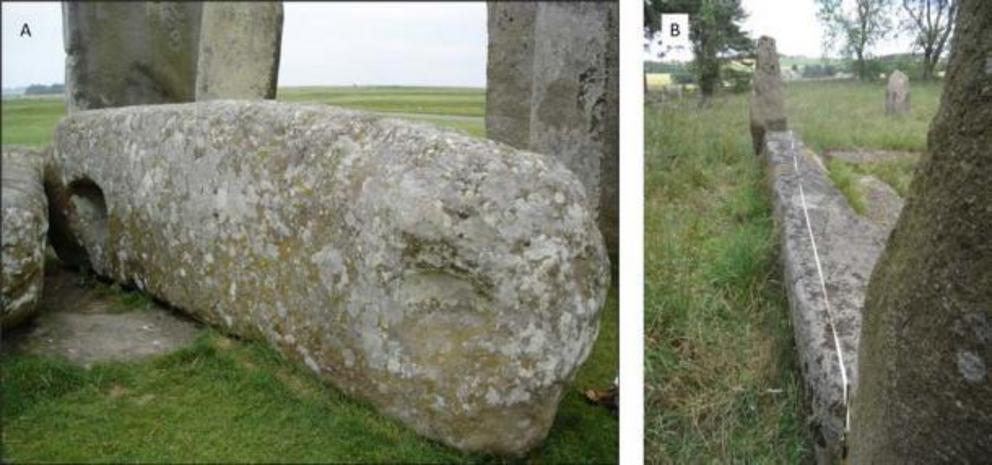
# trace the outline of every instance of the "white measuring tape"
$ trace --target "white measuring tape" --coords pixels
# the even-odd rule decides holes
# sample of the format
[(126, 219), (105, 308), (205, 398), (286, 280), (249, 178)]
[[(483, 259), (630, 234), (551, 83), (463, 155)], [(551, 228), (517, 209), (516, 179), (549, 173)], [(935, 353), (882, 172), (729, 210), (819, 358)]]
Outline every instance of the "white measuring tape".
[(850, 410), (848, 400), (848, 390), (849, 386), (842, 348), (834, 323), (831, 304), (829, 300), (824, 276), (812, 227), (810, 220), (799, 167), (798, 159), (795, 148), (795, 138), (790, 138), (792, 156), (805, 220), (810, 240), (821, 289), (825, 305), (828, 322), (834, 341), (835, 349), (843, 383), (843, 402), (845, 410), (844, 441), (849, 430), (850, 420)]

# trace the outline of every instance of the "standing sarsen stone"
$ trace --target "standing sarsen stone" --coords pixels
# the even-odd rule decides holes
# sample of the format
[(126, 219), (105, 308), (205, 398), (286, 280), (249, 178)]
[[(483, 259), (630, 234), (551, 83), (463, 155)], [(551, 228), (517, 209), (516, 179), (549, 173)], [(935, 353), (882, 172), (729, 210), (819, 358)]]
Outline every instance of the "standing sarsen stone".
[(62, 2), (64, 43), (66, 54), (66, 99), (68, 112), (90, 109), (145, 104), (185, 102), (194, 100), (201, 13), (201, 2)]
[(759, 155), (764, 146), (764, 138), (766, 133), (770, 131), (783, 131), (787, 129), (787, 123), (779, 61), (775, 40), (767, 36), (762, 36), (757, 43), (756, 61), (749, 106), (750, 129), (752, 136), (754, 152)]
[(908, 76), (899, 70), (895, 70), (890, 76), (888, 80), (886, 94), (886, 114), (901, 114), (909, 112), (910, 108), (910, 85)]
[(618, 61), (617, 2), (564, 2), (508, 3), (490, 2), (489, 7), (489, 59), (487, 67), (487, 137), (522, 148), (550, 155), (561, 161), (580, 178), (587, 192), (590, 210), (594, 212), (610, 253), (615, 260), (618, 249), (619, 210)]
[(319, 105), (294, 105), (263, 101), (213, 101), (80, 112), (63, 119), (55, 134), (54, 172), (67, 194), (60, 203), (60, 235), (75, 240), (79, 249), (58, 246), (59, 255), (83, 253), (96, 273), (135, 286), (215, 326), (243, 337), (266, 340), (288, 358), (305, 364), (326, 381), (369, 402), (423, 434), (464, 450), (521, 455), (546, 437), (565, 388), (594, 345), (609, 280), (607, 255), (579, 180), (557, 160), (451, 130)]
[(16, 325), (34, 312), (41, 297), (43, 287), (45, 252), (47, 246), (46, 235), (48, 231), (48, 207), (43, 181), (44, 152), (20, 147), (5, 147), (2, 151), (2, 196), (0, 200), (2, 206), (2, 287), (0, 298), (0, 329), (6, 329)]
[(992, 149), (992, 3), (984, 0), (961, 0), (941, 104), (928, 133), (928, 147), (912, 182), (903, 212), (871, 277), (867, 293), (859, 350), (860, 380), (852, 409), (851, 464), (955, 463), (988, 463), (992, 455)]
[(276, 98), (283, 18), (282, 2), (207, 2), (203, 6), (196, 86), (196, 100), (227, 99), (272, 99)]

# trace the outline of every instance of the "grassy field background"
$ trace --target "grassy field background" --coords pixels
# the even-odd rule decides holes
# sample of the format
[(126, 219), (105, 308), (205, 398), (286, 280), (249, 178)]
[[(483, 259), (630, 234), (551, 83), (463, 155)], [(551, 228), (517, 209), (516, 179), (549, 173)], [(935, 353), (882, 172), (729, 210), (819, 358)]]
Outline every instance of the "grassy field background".
[[(367, 461), (448, 463), (455, 462), (504, 462), (499, 458), (463, 453), (420, 437), (397, 422), (379, 415), (367, 404), (348, 398), (317, 380), (309, 371), (282, 362), (278, 354), (262, 344), (230, 338), (206, 328), (195, 345), (167, 355), (143, 361), (100, 363), (87, 370), (57, 359), (5, 353), (0, 359), (3, 436), (1, 458), (5, 461), (189, 462), (193, 461), (318, 462)], [(585, 402), (581, 390), (610, 386), (618, 370), (618, 303), (615, 285), (604, 308), (600, 336), (590, 356), (567, 391), (547, 441), (523, 461), (537, 463), (616, 463), (618, 451), (618, 420), (611, 412)], [(323, 103), (379, 112), (455, 127), (480, 136), (484, 134), (484, 89), (437, 88), (338, 88), (279, 89), (279, 100)], [(59, 98), (4, 99), (2, 110), (3, 144), (46, 145), (65, 108)], [(146, 312), (151, 301), (134, 292), (115, 290), (122, 310)], [(93, 280), (92, 286), (107, 286)]]
[[(646, 456), (651, 463), (733, 463), (766, 464), (811, 462), (812, 438), (806, 422), (808, 410), (798, 370), (790, 320), (778, 258), (777, 239), (760, 159), (754, 156), (748, 127), (747, 94), (716, 96), (708, 107), (698, 108), (696, 98), (674, 99), (645, 106), (645, 300)], [(833, 81), (787, 83), (786, 102), (790, 126), (814, 150), (857, 149), (925, 151), (926, 130), (936, 110), (940, 92), (939, 84), (913, 84), (911, 114), (888, 119), (884, 114), (884, 84)], [(878, 177), (904, 191), (917, 159), (913, 157), (890, 166), (876, 163), (839, 169), (891, 172)]]

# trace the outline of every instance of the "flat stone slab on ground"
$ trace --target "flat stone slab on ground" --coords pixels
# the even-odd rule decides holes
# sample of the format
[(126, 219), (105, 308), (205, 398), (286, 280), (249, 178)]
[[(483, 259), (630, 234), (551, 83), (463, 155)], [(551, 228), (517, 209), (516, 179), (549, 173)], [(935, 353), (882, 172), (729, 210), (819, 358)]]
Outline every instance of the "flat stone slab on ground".
[(850, 163), (868, 163), (895, 160), (905, 158), (915, 158), (921, 155), (915, 152), (901, 151), (866, 149), (830, 149), (823, 152), (823, 157), (828, 160), (834, 158)]
[[(840, 446), (845, 424), (844, 389), (834, 341), (799, 192), (800, 178), (823, 271), (834, 324), (841, 347), (852, 396), (857, 385), (857, 352), (866, 287), (875, 263), (884, 247), (889, 231), (857, 214), (833, 184), (818, 157), (804, 147), (791, 131), (766, 133), (765, 146), (776, 223), (779, 229), (784, 275), (796, 345), (806, 388), (812, 403), (811, 421), (815, 432), (817, 462), (821, 464), (836, 463), (840, 457)], [(797, 176), (794, 155), (798, 157), (799, 176)]]
[(151, 308), (126, 311), (118, 311), (115, 296), (100, 292), (84, 282), (78, 274), (55, 264), (46, 268), (46, 283), (39, 307), (39, 315), (16, 329), (3, 334), (3, 351), (60, 357), (84, 366), (97, 362), (113, 360), (132, 360), (167, 353), (192, 343), (203, 327), (190, 319), (154, 304)]

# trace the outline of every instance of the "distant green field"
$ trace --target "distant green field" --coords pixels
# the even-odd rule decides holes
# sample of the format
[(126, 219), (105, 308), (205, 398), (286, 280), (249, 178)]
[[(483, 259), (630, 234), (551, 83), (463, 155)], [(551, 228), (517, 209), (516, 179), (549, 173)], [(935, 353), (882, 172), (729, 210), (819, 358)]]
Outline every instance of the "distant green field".
[[(311, 102), (390, 114), (403, 118), (424, 121), (443, 126), (457, 128), (475, 136), (484, 137), (485, 89), (479, 88), (416, 87), (315, 87), (279, 88), (277, 100), (289, 102)], [(15, 98), (3, 100), (2, 109), (3, 144), (17, 144), (42, 147), (50, 142), (53, 130), (64, 113), (64, 105), (60, 97), (37, 97), (33, 98)]]
[[(0, 462), (68, 461), (135, 462), (245, 461), (280, 462), (503, 463), (504, 459), (460, 452), (421, 437), (397, 422), (321, 383), (308, 370), (283, 363), (276, 352), (262, 344), (230, 339), (206, 329), (197, 344), (174, 353), (144, 361), (102, 363), (85, 370), (56, 359), (6, 355), (0, 358), (3, 401), (0, 421), (3, 425)], [(619, 444), (618, 418), (603, 408), (584, 401), (582, 390), (609, 387), (618, 371), (618, 299), (615, 285), (604, 309), (599, 337), (591, 354), (564, 395), (548, 439), (524, 460), (531, 463), (616, 463)], [(321, 88), (279, 89), (279, 100), (323, 103), (385, 113), (459, 128), (481, 137), (484, 133), (484, 89), (361, 87)], [(3, 144), (47, 145), (64, 108), (60, 98), (3, 100), (2, 113)], [(143, 306), (146, 300), (124, 292), (118, 306)]]

